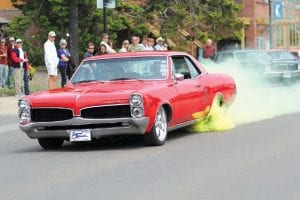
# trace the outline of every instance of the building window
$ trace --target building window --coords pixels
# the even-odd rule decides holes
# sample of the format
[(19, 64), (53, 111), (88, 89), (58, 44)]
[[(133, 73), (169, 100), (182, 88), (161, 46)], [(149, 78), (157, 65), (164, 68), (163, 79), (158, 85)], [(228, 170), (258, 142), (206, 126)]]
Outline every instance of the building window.
[(289, 31), (289, 36), (290, 42), (290, 46), (298, 46), (299, 39), (298, 36), (298, 32), (296, 26), (296, 24), (292, 24), (291, 26), (290, 24)]
[(283, 47), (284, 45), (284, 31), (283, 26), (278, 26), (276, 30), (276, 37), (277, 47)]

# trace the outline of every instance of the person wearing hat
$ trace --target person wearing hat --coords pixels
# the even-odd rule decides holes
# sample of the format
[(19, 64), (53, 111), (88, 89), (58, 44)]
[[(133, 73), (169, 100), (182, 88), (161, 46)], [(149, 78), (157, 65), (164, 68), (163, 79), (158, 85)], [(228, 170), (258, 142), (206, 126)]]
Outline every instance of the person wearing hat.
[(56, 35), (54, 31), (50, 31), (48, 34), (48, 39), (44, 44), (45, 62), (48, 74), (48, 89), (51, 89), (56, 88), (57, 74), (57, 68), (59, 61), (59, 59), (57, 55), (57, 51), (54, 43)]
[(11, 58), (11, 63), (12, 67), (14, 67), (13, 73), (14, 75), (15, 91), (15, 95), (18, 97), (22, 96), (22, 79), (24, 82), (24, 91), (25, 95), (29, 95), (29, 89), (28, 66), (28, 61), (26, 52), (23, 50), (22, 46), (22, 40), (17, 38), (15, 47), (12, 51)]
[(155, 50), (158, 51), (163, 51), (167, 50), (167, 49), (164, 43), (165, 40), (161, 37), (159, 37), (158, 39), (157, 37), (156, 43), (157, 43), (154, 47)]

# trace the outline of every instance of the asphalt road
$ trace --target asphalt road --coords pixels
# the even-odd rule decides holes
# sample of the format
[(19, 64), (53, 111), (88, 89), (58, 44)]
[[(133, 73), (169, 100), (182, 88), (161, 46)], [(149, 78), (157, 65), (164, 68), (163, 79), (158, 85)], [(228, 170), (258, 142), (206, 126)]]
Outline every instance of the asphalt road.
[(270, 119), (238, 126), (230, 131), (203, 133), (188, 133), (184, 131), (178, 131), (171, 134), (166, 144), (160, 147), (144, 147), (139, 138), (109, 140), (91, 144), (74, 144), (66, 143), (60, 150), (48, 151), (42, 150), (35, 140), (30, 139), (17, 128), (15, 116), (0, 117), (0, 200), (48, 200), (59, 199), (72, 200), (83, 199), (88, 200), (97, 199), (106, 200), (127, 199), (150, 200), (159, 199), (234, 200), (287, 200), (300, 199), (300, 158), (299, 153), (300, 135), (299, 114), (290, 114)]

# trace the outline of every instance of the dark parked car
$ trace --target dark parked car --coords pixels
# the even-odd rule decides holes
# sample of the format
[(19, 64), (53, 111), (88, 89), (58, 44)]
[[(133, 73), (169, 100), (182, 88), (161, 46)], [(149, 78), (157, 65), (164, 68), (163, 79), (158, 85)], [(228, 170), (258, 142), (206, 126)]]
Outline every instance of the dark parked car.
[[(248, 50), (232, 50), (220, 52), (217, 53), (214, 59), (216, 63), (223, 63), (227, 61), (231, 64), (233, 63), (246, 69), (258, 75), (262, 74), (263, 78), (273, 83), (280, 83), (293, 80), (298, 80), (300, 75), (300, 71), (298, 67), (298, 64), (295, 58), (291, 59), (292, 55), (289, 56), (289, 59), (279, 59), (280, 57), (275, 55), (274, 58), (272, 52), (276, 54), (274, 50), (269, 52), (262, 50), (252, 50), (246, 49)], [(271, 57), (268, 53), (272, 54)]]
[(300, 77), (299, 60), (292, 54), (289, 51), (285, 50), (266, 50), (266, 51), (271, 58), (271, 70), (277, 73), (275, 77), (282, 79), (287, 79), (298, 80)]

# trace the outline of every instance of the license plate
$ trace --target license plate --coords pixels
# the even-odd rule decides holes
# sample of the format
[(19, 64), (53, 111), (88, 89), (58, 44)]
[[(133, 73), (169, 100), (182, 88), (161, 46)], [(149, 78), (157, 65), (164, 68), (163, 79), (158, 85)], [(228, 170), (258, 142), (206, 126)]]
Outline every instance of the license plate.
[(283, 73), (283, 78), (291, 78), (292, 74), (291, 76), (291, 72), (286, 71), (284, 72)]
[(71, 130), (70, 133), (70, 142), (74, 142), (87, 141), (91, 141), (91, 130), (87, 129), (83, 129), (81, 130)]

